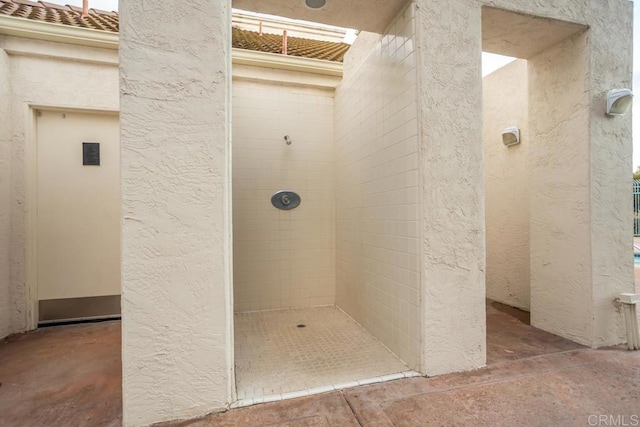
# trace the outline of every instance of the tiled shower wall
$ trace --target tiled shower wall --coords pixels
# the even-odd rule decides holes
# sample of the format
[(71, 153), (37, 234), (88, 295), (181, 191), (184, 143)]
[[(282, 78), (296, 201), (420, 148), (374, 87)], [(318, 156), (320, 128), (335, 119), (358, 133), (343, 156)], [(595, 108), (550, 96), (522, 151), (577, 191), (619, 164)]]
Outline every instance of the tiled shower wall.
[[(347, 59), (367, 57), (338, 87), (335, 100), (337, 204), (336, 248), (337, 252), (336, 280), (337, 284), (336, 303), (411, 367), (417, 370), (420, 356), (419, 230), (418, 197), (418, 155), (416, 87), (414, 4), (407, 8), (401, 12), (384, 35), (362, 34), (361, 44), (355, 43)], [(372, 36), (380, 39), (368, 56), (357, 49), (370, 49)]]
[[(335, 304), (335, 202), (334, 179), (335, 152), (333, 138), (333, 92), (320, 89), (233, 80), (233, 184), (234, 306), (235, 312), (310, 307)], [(275, 192), (282, 189), (293, 190), (301, 196), (301, 205), (292, 211), (280, 211), (271, 205), (270, 199)], [(293, 144), (286, 145), (284, 135), (290, 135)]]

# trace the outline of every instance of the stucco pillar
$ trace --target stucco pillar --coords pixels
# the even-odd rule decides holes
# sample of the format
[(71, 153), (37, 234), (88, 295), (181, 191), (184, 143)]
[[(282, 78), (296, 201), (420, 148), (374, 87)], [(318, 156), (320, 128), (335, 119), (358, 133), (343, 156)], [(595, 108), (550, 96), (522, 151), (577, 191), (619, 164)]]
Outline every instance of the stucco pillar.
[(8, 56), (4, 50), (0, 49), (0, 338), (12, 333), (11, 314), (12, 309), (10, 288), (11, 284), (10, 275), (10, 235), (11, 231), (10, 214), (10, 174), (11, 166), (10, 119), (11, 115), (10, 106), (10, 76)]
[(178, 8), (173, 2), (121, 1), (120, 14), (122, 213), (123, 410), (125, 425), (144, 425), (165, 420), (194, 417), (226, 407), (232, 398), (232, 349), (230, 275), (230, 152), (229, 135), (230, 85), (230, 0), (194, 0)]
[(566, 40), (529, 59), (531, 150), (531, 319), (534, 326), (589, 346), (605, 346), (623, 342), (625, 338), (623, 318), (612, 301), (620, 292), (633, 292), (631, 165), (631, 117), (607, 117), (604, 112), (607, 92), (613, 88), (630, 87), (632, 56), (632, 3), (620, 0), (608, 2), (591, 1), (588, 19), (589, 29)]
[(617, 344), (626, 341), (623, 316), (613, 305), (612, 301), (620, 292), (635, 292), (632, 249), (633, 241), (632, 166), (632, 145), (631, 114), (621, 117), (605, 117), (604, 112), (607, 92), (614, 88), (632, 88), (633, 40), (633, 2), (618, 0), (606, 2), (591, 0), (590, 73), (589, 79), (591, 91), (590, 118), (590, 144), (591, 216), (593, 301), (594, 307), (594, 335), (592, 345), (601, 346)]
[(422, 372), (431, 375), (472, 369), (485, 365), (485, 250), (483, 181), (481, 46), (481, 21), (480, 6), (476, 1), (417, 0), (417, 38), (419, 96), (421, 217), (422, 344)]

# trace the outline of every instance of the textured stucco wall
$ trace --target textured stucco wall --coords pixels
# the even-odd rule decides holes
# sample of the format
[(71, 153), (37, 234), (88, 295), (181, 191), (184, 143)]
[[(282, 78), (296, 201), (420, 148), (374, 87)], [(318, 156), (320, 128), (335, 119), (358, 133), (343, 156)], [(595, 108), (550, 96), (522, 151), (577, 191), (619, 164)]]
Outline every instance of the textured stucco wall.
[[(300, 308), (335, 304), (335, 147), (333, 135), (333, 90), (288, 85), (286, 75), (281, 83), (254, 82), (233, 78), (233, 184), (234, 310), (238, 312), (277, 309)], [(271, 203), (271, 196), (279, 190), (292, 190), (299, 194), (302, 201), (300, 206), (290, 211), (277, 210)], [(285, 144), (284, 135), (289, 135), (292, 141), (291, 145)]]
[(589, 81), (591, 92), (589, 113), (590, 131), (590, 166), (591, 254), (594, 307), (593, 312), (595, 321), (592, 345), (605, 346), (626, 341), (623, 316), (612, 306), (612, 299), (622, 292), (634, 292), (634, 280), (632, 248), (632, 210), (631, 184), (632, 151), (631, 114), (623, 117), (609, 118), (603, 114), (607, 92), (613, 88), (631, 88), (632, 83), (633, 29), (633, 2), (621, 0), (603, 2), (592, 0), (590, 35), (589, 41), (591, 48)]
[(10, 235), (11, 231), (10, 216), (10, 198), (11, 155), (10, 134), (11, 130), (10, 115), (10, 85), (9, 60), (5, 51), (0, 48), (0, 339), (14, 331), (11, 324), (10, 274), (9, 270), (10, 260)]
[(589, 190), (589, 129), (588, 106), (589, 102), (588, 61), (588, 40), (585, 32), (571, 38), (529, 60), (530, 80), (530, 131), (532, 143), (530, 149), (531, 181), (531, 303), (532, 325), (585, 344), (589, 344), (593, 325), (591, 277), (591, 257)]
[(0, 47), (4, 47), (9, 53), (2, 61), (9, 69), (5, 76), (9, 79), (11, 90), (8, 97), (0, 97), (2, 101), (9, 102), (10, 113), (1, 117), (7, 117), (11, 127), (3, 127), (2, 132), (10, 132), (9, 154), (6, 158), (3, 154), (1, 161), (10, 161), (10, 169), (3, 169), (4, 177), (10, 179), (0, 185), (8, 185), (10, 193), (6, 203), (0, 203), (0, 210), (10, 218), (10, 238), (1, 239), (0, 245), (8, 245), (8, 265), (0, 264), (0, 274), (9, 275), (8, 281), (2, 284), (9, 287), (11, 322), (10, 333), (22, 332), (33, 327), (33, 313), (30, 302), (31, 296), (28, 287), (25, 255), (27, 248), (26, 235), (28, 214), (32, 208), (27, 197), (27, 186), (33, 183), (35, 163), (28, 163), (32, 154), (30, 145), (34, 136), (32, 132), (30, 106), (118, 110), (118, 100), (117, 51), (68, 45), (43, 41), (36, 43), (32, 40), (0, 35)]
[[(487, 267), (486, 278), (486, 290), (487, 298), (506, 304), (528, 310), (530, 306), (529, 267), (529, 186), (528, 153), (529, 147), (533, 142), (529, 139), (528, 128), (528, 85), (527, 62), (523, 60), (517, 60), (483, 78), (483, 123), (484, 169)], [(507, 148), (502, 142), (502, 131), (509, 126), (516, 126), (520, 129), (521, 143)]]
[(143, 425), (170, 419), (193, 417), (226, 407), (232, 398), (233, 359), (232, 328), (230, 197), (231, 193), (230, 142), (230, 1), (196, 0), (177, 10), (171, 2), (122, 2), (120, 10), (120, 57), (122, 204), (123, 415), (125, 425)]
[[(626, 0), (536, 0), (493, 0), (471, 1), (418, 0), (415, 60), (421, 71), (419, 77), (420, 256), (423, 371), (432, 374), (468, 369), (484, 364), (484, 232), (480, 58), (482, 5), (590, 25), (589, 31), (537, 55), (530, 63), (530, 118), (543, 138), (530, 162), (541, 181), (532, 186), (532, 219), (531, 278), (538, 283), (540, 299), (532, 299), (533, 324), (592, 346), (618, 342), (625, 332), (611, 300), (618, 292), (632, 289), (630, 178), (631, 152), (630, 118), (605, 118), (602, 113), (607, 89), (631, 85), (631, 3)], [(229, 272), (231, 266), (228, 221), (229, 180), (226, 123), (228, 95), (228, 3), (198, 0), (189, 9), (176, 11), (161, 3), (123, 2), (123, 98), (127, 104), (123, 157), (125, 319), (124, 324), (125, 422), (132, 425), (197, 414), (224, 406), (230, 397), (231, 354)], [(11, 81), (10, 264), (12, 330), (20, 331), (28, 328), (24, 265), (25, 237), (25, 144), (29, 104), (116, 109), (118, 105), (111, 53), (104, 51), (78, 66), (59, 59), (27, 56), (13, 48), (9, 60)], [(64, 47), (64, 57), (82, 56), (77, 48)], [(3, 47), (13, 38), (0, 38)]]
[[(537, 0), (533, 2), (525, 0), (483, 0), (467, 2), (463, 0), (458, 0), (462, 3), (466, 3), (469, 7), (471, 2), (476, 7), (480, 5), (495, 8), (546, 18), (561, 20), (573, 23), (584, 24), (588, 24), (591, 19), (590, 10), (590, 4), (591, 0)], [(629, 0), (613, 0), (619, 2), (625, 2)]]
[[(420, 109), (422, 254), (424, 371), (433, 374), (473, 368), (484, 364), (485, 326), (484, 306), (485, 258), (483, 194), (481, 92), (480, 76), (481, 6), (489, 6), (592, 26), (589, 34), (576, 36), (533, 57), (534, 69), (529, 71), (530, 104), (529, 113), (531, 127), (536, 114), (538, 135), (563, 147), (536, 154), (529, 164), (538, 169), (530, 203), (540, 207), (531, 217), (531, 308), (534, 323), (561, 335), (592, 345), (606, 342), (593, 331), (603, 330), (611, 337), (619, 336), (619, 315), (610, 303), (613, 294), (631, 285), (632, 264), (624, 240), (630, 241), (630, 217), (625, 210), (631, 189), (615, 175), (605, 175), (606, 168), (630, 165), (630, 138), (628, 132), (628, 119), (601, 125), (604, 90), (628, 81), (631, 4), (625, 0), (602, 3), (583, 0), (525, 2), (517, 0), (489, 0), (477, 2), (454, 2), (418, 0), (417, 41)], [(613, 25), (615, 20), (624, 28), (612, 35), (605, 24)], [(536, 303), (534, 299), (534, 279), (540, 289), (546, 288)], [(574, 163), (572, 170), (563, 170), (571, 155)], [(611, 191), (605, 198), (601, 193), (600, 187)], [(618, 144), (615, 150), (606, 147), (613, 141)], [(543, 205), (545, 190), (550, 205)], [(544, 213), (545, 207), (556, 214)], [(530, 128), (530, 140), (536, 140)], [(604, 256), (605, 249), (614, 254)]]
[(483, 171), (481, 51), (481, 16), (479, 4), (471, 5), (467, 1), (417, 0), (417, 45), (420, 156), (420, 251), (422, 311), (422, 371), (430, 375), (473, 369), (485, 365), (485, 249)]
[(506, 10), (489, 7), (482, 7), (483, 51), (521, 58), (529, 58), (547, 49), (573, 35), (584, 30), (584, 25), (553, 19), (548, 19)]
[[(337, 206), (336, 244), (337, 248), (336, 277), (336, 303), (376, 337), (413, 369), (420, 368), (420, 319), (418, 233), (418, 161), (414, 15), (414, 9), (412, 4), (399, 14), (382, 36), (369, 34), (355, 44), (347, 58), (347, 67), (351, 70), (337, 90), (335, 102)], [(355, 68), (348, 63), (352, 60), (361, 63)]]
[(606, 93), (610, 88), (631, 86), (631, 61), (632, 3), (620, 0), (605, 3), (595, 2), (590, 3), (590, 29), (530, 59), (530, 108), (531, 138), (535, 140), (531, 153), (532, 177), (531, 222), (531, 308), (533, 325), (590, 346), (612, 345), (625, 341), (621, 315), (614, 306), (613, 300), (619, 292), (633, 292), (633, 264), (631, 252), (631, 179), (628, 172), (631, 168), (631, 148), (630, 117), (609, 118), (604, 115)]

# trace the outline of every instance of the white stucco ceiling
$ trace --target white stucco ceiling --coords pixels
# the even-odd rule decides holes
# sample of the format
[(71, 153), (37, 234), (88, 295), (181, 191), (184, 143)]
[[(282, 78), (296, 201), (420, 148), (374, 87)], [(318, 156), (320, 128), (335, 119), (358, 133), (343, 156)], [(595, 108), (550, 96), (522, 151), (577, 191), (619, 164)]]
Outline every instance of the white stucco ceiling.
[(379, 33), (383, 32), (392, 19), (409, 0), (327, 0), (324, 7), (317, 10), (311, 9), (305, 5), (305, 0), (232, 0), (233, 8), (303, 20)]
[(503, 55), (527, 59), (578, 32), (587, 28), (583, 25), (506, 11), (499, 9), (484, 7), (482, 13), (483, 51)]

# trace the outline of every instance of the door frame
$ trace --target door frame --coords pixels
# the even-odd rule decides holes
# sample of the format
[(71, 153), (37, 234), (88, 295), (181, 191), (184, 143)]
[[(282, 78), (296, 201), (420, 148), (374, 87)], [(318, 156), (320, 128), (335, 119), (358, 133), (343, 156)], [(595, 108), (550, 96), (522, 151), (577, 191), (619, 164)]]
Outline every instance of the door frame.
[(37, 329), (39, 316), (37, 267), (38, 267), (37, 253), (38, 241), (37, 231), (38, 193), (38, 163), (37, 116), (39, 111), (68, 112), (74, 113), (104, 115), (119, 115), (119, 109), (107, 108), (98, 108), (74, 105), (46, 104), (39, 103), (37, 104), (25, 104), (24, 111), (26, 120), (25, 133), (25, 161), (24, 165), (25, 183), (25, 209), (24, 213), (25, 243), (25, 297), (27, 305), (26, 321), (28, 330)]

